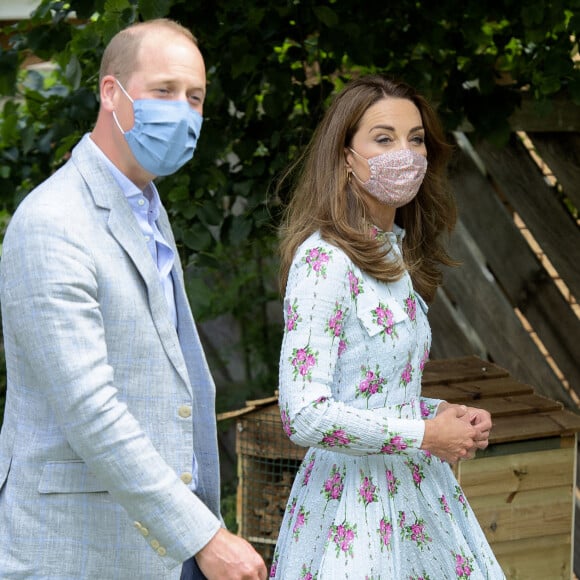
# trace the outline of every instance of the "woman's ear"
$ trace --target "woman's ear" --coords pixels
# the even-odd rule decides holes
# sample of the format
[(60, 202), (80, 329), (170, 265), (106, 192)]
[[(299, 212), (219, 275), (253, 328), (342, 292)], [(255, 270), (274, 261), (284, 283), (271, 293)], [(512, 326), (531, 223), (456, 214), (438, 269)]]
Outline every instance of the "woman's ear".
[(351, 151), (348, 147), (344, 147), (345, 164), (347, 173), (351, 174), (352, 170), (352, 167), (353, 155)]

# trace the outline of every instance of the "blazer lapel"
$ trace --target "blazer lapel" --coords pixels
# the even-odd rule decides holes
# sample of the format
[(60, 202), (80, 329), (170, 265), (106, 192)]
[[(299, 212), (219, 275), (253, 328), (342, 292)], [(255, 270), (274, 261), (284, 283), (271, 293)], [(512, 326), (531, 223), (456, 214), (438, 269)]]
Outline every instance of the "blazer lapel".
[(165, 297), (162, 290), (157, 269), (147, 248), (137, 222), (125, 197), (114, 179), (105, 165), (99, 162), (92, 151), (93, 144), (85, 142), (90, 138), (87, 134), (73, 151), (73, 159), (77, 158), (81, 162), (75, 163), (85, 179), (96, 205), (109, 211), (108, 224), (111, 234), (130, 257), (146, 286), (152, 318), (166, 353), (190, 390), (191, 388), (188, 373), (183, 354), (175, 329), (170, 318)]

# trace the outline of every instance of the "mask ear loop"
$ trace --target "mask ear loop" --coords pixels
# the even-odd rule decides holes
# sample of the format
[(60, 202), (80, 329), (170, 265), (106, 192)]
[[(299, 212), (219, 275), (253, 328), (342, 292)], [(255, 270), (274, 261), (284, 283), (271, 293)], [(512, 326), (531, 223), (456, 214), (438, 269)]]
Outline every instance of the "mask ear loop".
[[(116, 83), (124, 94), (129, 100), (134, 105), (134, 101), (131, 97), (117, 78), (115, 78)], [(125, 135), (127, 133), (122, 128), (118, 120), (116, 113), (116, 111), (112, 111), (113, 118), (121, 133), (121, 134)]]

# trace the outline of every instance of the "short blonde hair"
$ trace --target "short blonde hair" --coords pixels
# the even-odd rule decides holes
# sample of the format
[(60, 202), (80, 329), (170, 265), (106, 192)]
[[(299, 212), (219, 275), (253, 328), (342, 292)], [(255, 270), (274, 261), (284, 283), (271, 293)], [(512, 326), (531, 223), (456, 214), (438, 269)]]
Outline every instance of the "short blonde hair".
[(131, 25), (117, 33), (111, 40), (105, 49), (102, 57), (100, 69), (99, 84), (106, 75), (114, 75), (121, 83), (125, 83), (132, 73), (138, 66), (138, 55), (142, 40), (148, 33), (165, 31), (179, 34), (191, 41), (194, 45), (198, 45), (197, 39), (190, 30), (175, 21), (163, 18), (159, 18)]

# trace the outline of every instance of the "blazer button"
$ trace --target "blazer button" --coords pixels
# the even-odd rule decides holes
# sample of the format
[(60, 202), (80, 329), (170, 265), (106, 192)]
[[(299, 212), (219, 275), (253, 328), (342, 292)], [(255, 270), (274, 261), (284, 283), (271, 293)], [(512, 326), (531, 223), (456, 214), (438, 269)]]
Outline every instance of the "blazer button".
[(158, 550), (160, 547), (160, 543), (156, 540), (155, 539), (150, 542), (152, 543), (150, 543), (153, 549)]
[(188, 472), (184, 472), (180, 477), (182, 481), (186, 484), (190, 484), (192, 481), (192, 474)]
[(157, 550), (158, 555), (162, 557), (166, 555), (167, 552), (165, 548), (163, 547), (159, 547)]
[(179, 407), (178, 411), (178, 415), (182, 418), (188, 418), (191, 416), (192, 412), (191, 406), (187, 405), (183, 405)]

